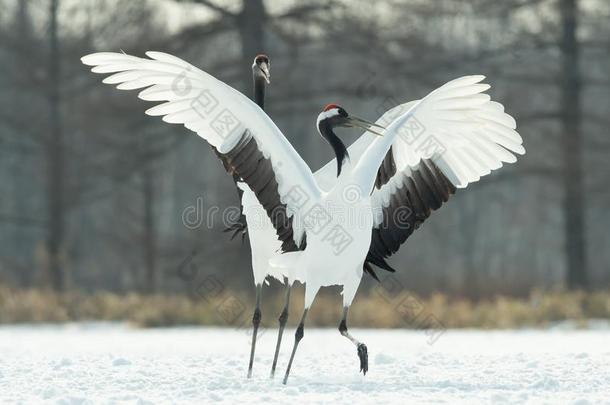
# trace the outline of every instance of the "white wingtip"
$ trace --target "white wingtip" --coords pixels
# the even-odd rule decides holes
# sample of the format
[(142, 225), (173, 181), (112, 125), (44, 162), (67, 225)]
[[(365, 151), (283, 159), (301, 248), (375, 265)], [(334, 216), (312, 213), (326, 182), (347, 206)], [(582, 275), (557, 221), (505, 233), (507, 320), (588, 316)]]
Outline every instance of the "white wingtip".
[(472, 75), (464, 77), (472, 81), (472, 84), (475, 84), (480, 82), (484, 80), (487, 77), (484, 75)]
[(523, 145), (517, 145), (519, 146), (515, 146), (510, 150), (513, 152), (520, 155), (524, 155), (526, 152), (525, 147), (524, 149)]
[(117, 59), (117, 57), (123, 57), (128, 55), (126, 55), (113, 52), (96, 52), (98, 53), (93, 53), (82, 57), (81, 60), (84, 64), (91, 66), (102, 64), (109, 60), (113, 59)]
[(89, 66), (93, 66), (97, 65), (96, 60), (97, 60), (96, 55), (98, 55), (97, 53), (93, 53), (84, 56), (80, 59), (82, 63)]
[(486, 77), (483, 75), (470, 75), (466, 76), (463, 76), (450, 81), (446, 83), (440, 88), (442, 88), (473, 85), (482, 82)]
[(91, 66), (102, 65), (110, 62), (123, 61), (131, 62), (134, 61), (141, 61), (142, 59), (138, 57), (129, 55), (124, 53), (110, 52), (99, 52), (90, 54), (81, 57), (81, 62), (86, 65)]
[(145, 111), (145, 114), (149, 116), (161, 116), (165, 114), (165, 111), (162, 110), (162, 106), (163, 108), (164, 104), (159, 104), (161, 105), (157, 105), (150, 108)]

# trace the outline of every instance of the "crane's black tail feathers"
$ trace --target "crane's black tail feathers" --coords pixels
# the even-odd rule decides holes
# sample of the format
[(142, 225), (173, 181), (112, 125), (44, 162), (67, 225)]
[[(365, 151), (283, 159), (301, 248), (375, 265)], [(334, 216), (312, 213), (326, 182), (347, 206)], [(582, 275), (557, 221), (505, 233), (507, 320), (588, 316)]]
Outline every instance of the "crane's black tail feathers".
[(396, 270), (389, 265), (384, 259), (380, 258), (376, 259), (372, 259), (371, 257), (367, 257), (363, 267), (364, 272), (368, 274), (372, 277), (378, 282), (381, 282), (374, 270), (372, 264), (386, 271), (394, 273)]

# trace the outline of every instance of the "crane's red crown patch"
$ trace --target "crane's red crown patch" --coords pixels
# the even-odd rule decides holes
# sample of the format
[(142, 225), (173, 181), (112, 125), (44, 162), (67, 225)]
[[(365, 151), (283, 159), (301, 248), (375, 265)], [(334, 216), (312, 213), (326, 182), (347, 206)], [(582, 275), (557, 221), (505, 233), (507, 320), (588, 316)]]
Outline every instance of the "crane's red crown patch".
[(336, 104), (329, 104), (324, 107), (323, 111), (328, 111), (332, 109), (336, 109), (341, 108)]

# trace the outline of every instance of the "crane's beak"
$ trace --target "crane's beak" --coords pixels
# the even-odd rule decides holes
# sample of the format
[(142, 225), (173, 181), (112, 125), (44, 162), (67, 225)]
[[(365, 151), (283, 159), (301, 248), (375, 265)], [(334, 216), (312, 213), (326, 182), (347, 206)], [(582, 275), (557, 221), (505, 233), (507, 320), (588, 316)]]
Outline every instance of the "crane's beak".
[(349, 115), (347, 118), (347, 126), (352, 127), (358, 127), (379, 136), (383, 136), (383, 134), (372, 128), (375, 127), (379, 128), (383, 130), (386, 129), (382, 126), (364, 119)]
[(270, 84), (270, 73), (268, 64), (265, 62), (261, 62), (263, 63), (260, 63), (259, 67), (262, 73), (262, 75), (267, 83), (268, 84)]

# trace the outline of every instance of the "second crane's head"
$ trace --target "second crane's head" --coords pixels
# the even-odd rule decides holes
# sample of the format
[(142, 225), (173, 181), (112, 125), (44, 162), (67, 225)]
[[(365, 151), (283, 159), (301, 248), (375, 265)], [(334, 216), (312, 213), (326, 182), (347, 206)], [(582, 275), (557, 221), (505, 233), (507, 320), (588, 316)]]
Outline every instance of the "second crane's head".
[(258, 54), (254, 59), (252, 66), (253, 76), (257, 79), (264, 80), (268, 84), (270, 84), (270, 61), (268, 56), (264, 54)]
[(337, 176), (341, 174), (341, 170), (344, 162), (348, 157), (347, 149), (344, 144), (334, 132), (334, 129), (340, 127), (355, 127), (360, 128), (379, 136), (384, 136), (377, 130), (382, 129), (383, 131), (384, 127), (366, 120), (348, 114), (346, 110), (337, 104), (327, 104), (317, 118), (317, 128), (320, 134), (331, 146), (335, 153), (337, 161)]
[(321, 135), (326, 139), (333, 129), (339, 127), (358, 127), (379, 136), (384, 136), (376, 128), (384, 130), (385, 128), (372, 122), (348, 114), (346, 110), (337, 104), (327, 104), (317, 118), (317, 128)]

